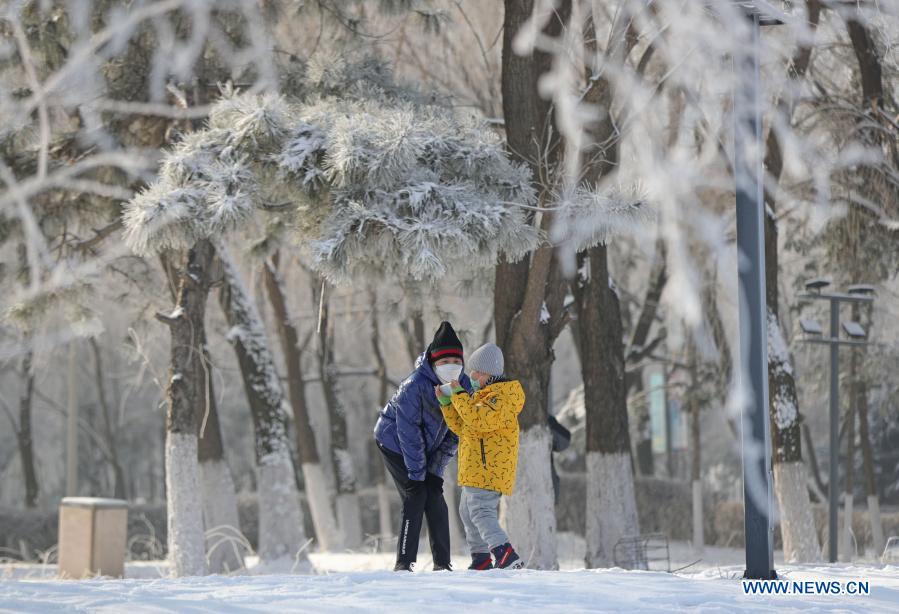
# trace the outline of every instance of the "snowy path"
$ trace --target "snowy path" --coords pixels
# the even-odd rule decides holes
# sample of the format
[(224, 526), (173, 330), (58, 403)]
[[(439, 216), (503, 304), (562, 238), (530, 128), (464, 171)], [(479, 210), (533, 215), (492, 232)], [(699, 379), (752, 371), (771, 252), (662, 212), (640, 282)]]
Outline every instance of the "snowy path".
[(149, 579), (58, 581), (46, 579), (0, 581), (0, 612), (49, 612), (56, 611), (127, 612), (131, 614), (146, 612), (331, 612), (364, 611), (427, 614), (435, 612), (495, 611), (585, 612), (590, 611), (666, 612), (685, 609), (721, 612), (744, 611), (826, 611), (899, 612), (899, 566), (855, 566), (830, 567), (785, 567), (780, 570), (782, 577), (792, 580), (869, 580), (872, 594), (865, 596), (744, 596), (739, 577), (740, 568), (731, 567), (677, 575), (655, 572), (633, 572), (614, 570), (539, 572), (535, 571), (447, 572), (423, 572), (400, 575), (385, 571), (360, 571), (311, 576), (284, 575), (236, 576), (213, 576), (183, 579)]

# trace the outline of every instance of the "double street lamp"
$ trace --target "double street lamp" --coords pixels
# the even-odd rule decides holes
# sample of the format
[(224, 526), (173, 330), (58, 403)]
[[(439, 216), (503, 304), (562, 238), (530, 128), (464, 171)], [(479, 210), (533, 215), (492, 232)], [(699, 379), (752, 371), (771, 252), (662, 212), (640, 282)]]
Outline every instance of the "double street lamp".
[[(802, 341), (808, 343), (829, 345), (830, 351), (830, 391), (829, 414), (830, 443), (829, 480), (829, 562), (837, 562), (838, 526), (838, 463), (839, 439), (839, 346), (868, 346), (867, 334), (862, 325), (854, 321), (840, 321), (840, 305), (844, 303), (850, 304), (873, 303), (873, 287), (866, 285), (849, 286), (846, 293), (832, 293), (822, 291), (831, 284), (828, 280), (817, 279), (805, 283), (807, 292), (797, 297), (806, 300), (819, 300), (829, 302), (830, 325), (828, 338), (823, 336), (823, 327), (816, 320), (800, 319), (800, 326), (805, 336)], [(841, 327), (846, 336), (840, 336)]]

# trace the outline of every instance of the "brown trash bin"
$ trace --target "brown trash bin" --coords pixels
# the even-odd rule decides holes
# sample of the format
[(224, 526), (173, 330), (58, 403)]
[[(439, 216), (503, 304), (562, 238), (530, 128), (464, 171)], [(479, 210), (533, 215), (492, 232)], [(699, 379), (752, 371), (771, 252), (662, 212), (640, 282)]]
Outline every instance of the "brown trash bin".
[(62, 499), (59, 511), (59, 532), (58, 555), (60, 577), (77, 579), (99, 575), (114, 577), (123, 577), (127, 529), (127, 502), (123, 500), (91, 497), (67, 497)]

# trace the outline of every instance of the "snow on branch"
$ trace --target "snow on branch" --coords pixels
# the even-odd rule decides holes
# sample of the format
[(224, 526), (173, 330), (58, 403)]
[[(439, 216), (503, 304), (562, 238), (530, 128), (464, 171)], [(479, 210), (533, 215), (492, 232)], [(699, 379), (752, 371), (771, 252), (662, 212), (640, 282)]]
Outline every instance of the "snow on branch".
[(563, 200), (552, 234), (553, 242), (558, 245), (564, 245), (576, 251), (607, 243), (612, 237), (627, 235), (640, 235), (647, 226), (655, 223), (657, 214), (642, 195), (620, 191), (601, 192), (583, 185), (575, 189), (571, 195)]
[[(358, 82), (340, 94), (330, 94), (331, 87), (302, 99), (224, 91), (224, 99), (212, 108), (207, 128), (189, 135), (163, 157), (158, 180), (129, 202), (124, 215), (127, 242), (138, 253), (147, 254), (168, 248), (184, 248), (201, 238), (216, 237), (240, 225), (256, 210), (276, 210), (296, 232), (297, 242), (312, 249), (314, 266), (333, 283), (355, 278), (392, 276), (431, 283), (451, 271), (491, 266), (502, 256), (515, 261), (534, 249), (542, 238), (519, 204), (532, 205), (536, 199), (528, 169), (507, 157), (501, 140), (483, 121), (413, 94), (403, 95), (378, 83)], [(311, 78), (331, 84), (341, 76), (310, 70)]]

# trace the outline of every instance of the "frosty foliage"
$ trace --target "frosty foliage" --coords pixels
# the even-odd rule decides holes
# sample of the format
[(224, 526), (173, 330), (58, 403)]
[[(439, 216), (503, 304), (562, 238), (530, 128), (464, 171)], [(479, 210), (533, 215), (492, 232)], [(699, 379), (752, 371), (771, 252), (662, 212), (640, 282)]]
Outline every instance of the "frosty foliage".
[(569, 198), (564, 200), (552, 232), (553, 243), (578, 251), (583, 250), (600, 244), (605, 244), (615, 236), (638, 235), (655, 222), (655, 212), (642, 195), (620, 191), (598, 191), (582, 185), (577, 187)]
[(501, 255), (515, 261), (536, 247), (541, 237), (519, 205), (533, 204), (535, 195), (527, 168), (508, 159), (500, 138), (481, 120), (400, 90), (386, 90), (381, 84), (362, 81), (331, 94), (358, 66), (338, 62), (326, 68), (313, 64), (306, 72), (308, 96), (290, 100), (274, 94), (242, 94), (229, 90), (212, 109), (206, 129), (188, 135), (163, 157), (158, 180), (128, 203), (124, 216), (127, 242), (140, 255), (189, 246), (198, 239), (216, 236), (241, 225), (255, 210), (271, 208), (287, 218), (302, 243), (311, 247), (315, 267), (331, 281), (390, 275), (417, 281), (436, 281), (449, 271), (492, 266)]

